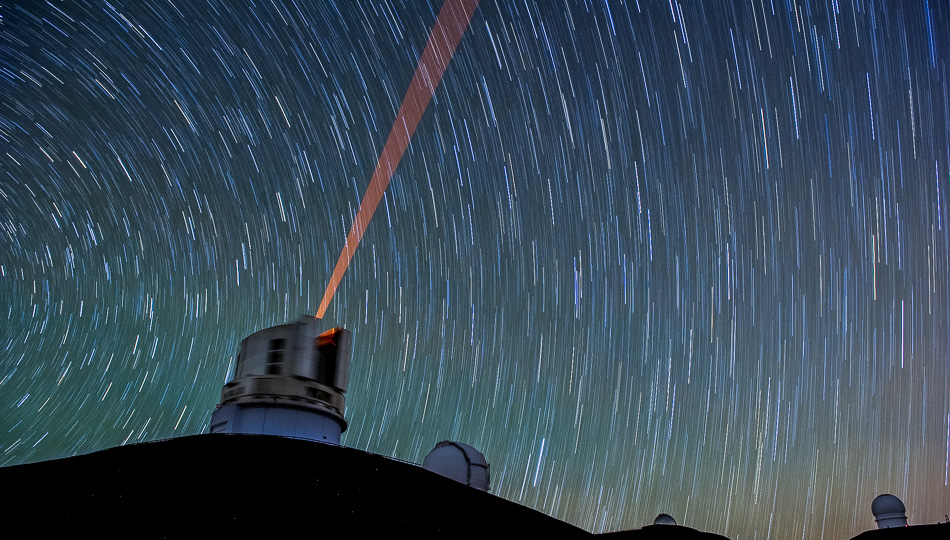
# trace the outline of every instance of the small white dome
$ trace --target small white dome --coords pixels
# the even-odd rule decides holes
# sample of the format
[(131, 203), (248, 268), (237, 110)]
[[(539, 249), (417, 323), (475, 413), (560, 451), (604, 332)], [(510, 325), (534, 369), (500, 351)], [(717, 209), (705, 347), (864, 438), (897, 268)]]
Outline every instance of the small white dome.
[(485, 491), (490, 489), (489, 465), (483, 454), (473, 447), (467, 444), (451, 441), (440, 441), (426, 457), (422, 465), (423, 468), (454, 480), (460, 483)]
[(905, 506), (899, 498), (890, 494), (883, 494), (876, 497), (872, 502), (871, 509), (879, 528), (883, 528), (902, 527), (907, 526), (906, 510)]

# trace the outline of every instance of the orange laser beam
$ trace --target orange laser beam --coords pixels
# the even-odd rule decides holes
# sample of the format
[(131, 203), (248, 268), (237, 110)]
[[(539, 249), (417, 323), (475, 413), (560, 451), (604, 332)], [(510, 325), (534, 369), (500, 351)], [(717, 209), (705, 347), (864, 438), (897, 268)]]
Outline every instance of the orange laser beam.
[(470, 19), (480, 0), (446, 0), (442, 7), (430, 34), (429, 38), (374, 171), (327, 287), (316, 316), (322, 319), (333, 296), (394, 173), (422, 116), (435, 92), (462, 36), (468, 27)]

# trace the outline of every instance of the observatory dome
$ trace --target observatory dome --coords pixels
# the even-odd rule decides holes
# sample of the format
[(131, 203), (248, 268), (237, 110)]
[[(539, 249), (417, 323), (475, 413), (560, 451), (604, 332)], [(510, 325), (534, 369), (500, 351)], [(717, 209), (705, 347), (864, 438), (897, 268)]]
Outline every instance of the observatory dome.
[(319, 319), (304, 314), (296, 323), (275, 326), (258, 331), (242, 341), (236, 362), (234, 378), (222, 387), (221, 400), (212, 415), (209, 429), (210, 433), (238, 433), (274, 435), (340, 444), (340, 435), (346, 428), (344, 417), (352, 334), (343, 328), (335, 328), (319, 334)]
[(665, 513), (660, 513), (655, 519), (653, 525), (677, 525), (677, 523), (673, 517)]
[(466, 485), (485, 491), (490, 489), (489, 465), (482, 453), (470, 445), (452, 441), (440, 441), (426, 457), (421, 467)]
[(905, 506), (899, 498), (890, 494), (883, 494), (876, 497), (872, 502), (871, 509), (879, 528), (884, 528), (903, 527), (907, 526), (906, 510)]

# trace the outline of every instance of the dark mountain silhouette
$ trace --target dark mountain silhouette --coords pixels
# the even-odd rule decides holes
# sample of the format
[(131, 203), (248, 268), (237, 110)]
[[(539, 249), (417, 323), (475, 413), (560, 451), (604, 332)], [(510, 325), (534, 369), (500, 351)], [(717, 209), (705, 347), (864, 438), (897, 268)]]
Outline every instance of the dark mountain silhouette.
[[(30, 536), (67, 538), (93, 534), (97, 537), (193, 538), (292, 538), (317, 535), (388, 536), (407, 533), (412, 537), (461, 536), (582, 538), (597, 537), (638, 540), (680, 539), (721, 540), (726, 537), (675, 525), (650, 525), (640, 529), (595, 535), (537, 511), (456, 482), (418, 466), (347, 447), (267, 435), (208, 434), (119, 447), (64, 459), (0, 468), (0, 481), (6, 496), (2, 512), (8, 528), (27, 525)], [(865, 531), (853, 540), (950, 539), (950, 523)]]
[[(448, 479), (415, 465), (346, 447), (265, 435), (208, 434), (126, 446), (57, 460), (0, 468), (0, 480), (8, 499), (3, 510), (8, 525), (29, 524), (31, 537), (72, 537), (91, 533), (99, 537), (188, 537), (289, 538), (327, 534), (377, 536), (407, 533), (414, 537), (490, 535), (504, 537), (549, 535), (553, 538), (581, 538), (595, 535), (542, 513)], [(725, 537), (678, 526), (650, 526), (641, 530), (609, 534), (610, 538), (652, 538), (721, 539)]]

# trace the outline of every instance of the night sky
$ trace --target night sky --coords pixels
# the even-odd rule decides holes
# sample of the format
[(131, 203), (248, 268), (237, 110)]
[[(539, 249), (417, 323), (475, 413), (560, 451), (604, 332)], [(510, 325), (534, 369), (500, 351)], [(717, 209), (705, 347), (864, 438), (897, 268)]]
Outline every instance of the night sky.
[[(904, 499), (911, 524), (940, 522), (950, 510), (950, 104), (950, 5), (947, 1), (775, 0), (704, 2), (482, 0), (323, 321), (355, 334), (344, 445), (419, 463), (438, 440), (455, 439), (479, 447), (491, 464), (492, 492), (595, 532), (640, 527), (664, 511), (688, 526), (737, 538), (845, 538), (874, 527), (870, 500), (887, 491)], [(13, 465), (205, 431), (244, 336), (315, 311), (442, 2), (231, 1), (0, 2), (0, 294), (7, 312), (0, 317), (0, 465)]]

